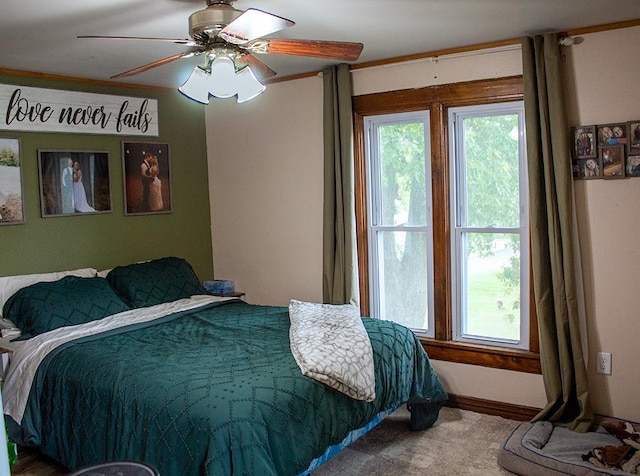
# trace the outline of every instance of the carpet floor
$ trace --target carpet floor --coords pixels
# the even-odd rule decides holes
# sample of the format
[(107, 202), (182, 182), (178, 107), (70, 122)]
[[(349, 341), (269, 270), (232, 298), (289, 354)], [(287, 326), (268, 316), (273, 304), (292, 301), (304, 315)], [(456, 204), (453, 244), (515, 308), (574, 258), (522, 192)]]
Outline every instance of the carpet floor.
[[(409, 414), (404, 405), (383, 421), (374, 429), (330, 460), (315, 472), (312, 476), (403, 476), (428, 474), (432, 476), (495, 476), (512, 475), (497, 465), (497, 453), (503, 442), (520, 422), (499, 417), (446, 407), (442, 408), (438, 421), (430, 429), (414, 433), (408, 429)], [(24, 449), (20, 454), (18, 464), (11, 469), (11, 476), (62, 476), (68, 473), (65, 468), (36, 452)]]
[(438, 420), (433, 427), (421, 432), (413, 432), (408, 429), (409, 413), (403, 406), (379, 424), (376, 428), (341, 452), (316, 471), (313, 476), (359, 476), (363, 475), (382, 476), (400, 476), (428, 474), (430, 476), (459, 476), (470, 475), (485, 476), (512, 475), (498, 466), (497, 453), (504, 441), (520, 422), (499, 417), (446, 407), (442, 408)]

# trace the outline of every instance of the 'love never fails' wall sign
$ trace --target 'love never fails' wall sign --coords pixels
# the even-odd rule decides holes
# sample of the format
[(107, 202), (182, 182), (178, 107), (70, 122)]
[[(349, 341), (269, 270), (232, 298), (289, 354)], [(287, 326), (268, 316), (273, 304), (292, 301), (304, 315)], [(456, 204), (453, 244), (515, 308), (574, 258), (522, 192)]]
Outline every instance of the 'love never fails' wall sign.
[(142, 136), (158, 136), (158, 119), (157, 100), (153, 99), (99, 94), (0, 84), (0, 131), (55, 132)]

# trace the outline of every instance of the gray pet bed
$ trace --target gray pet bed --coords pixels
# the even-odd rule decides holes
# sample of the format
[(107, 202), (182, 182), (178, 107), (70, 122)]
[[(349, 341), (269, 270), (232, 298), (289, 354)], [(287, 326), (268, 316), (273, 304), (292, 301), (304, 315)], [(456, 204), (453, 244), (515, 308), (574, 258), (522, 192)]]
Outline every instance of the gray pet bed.
[(596, 448), (610, 445), (615, 446), (621, 445), (621, 441), (601, 427), (595, 431), (584, 433), (577, 433), (544, 421), (540, 421), (532, 424), (528, 422), (520, 424), (505, 441), (498, 454), (498, 463), (505, 469), (513, 473), (524, 476), (546, 476), (569, 475), (583, 476), (606, 475), (627, 475), (632, 474), (623, 471), (603, 469), (583, 460), (582, 456)]

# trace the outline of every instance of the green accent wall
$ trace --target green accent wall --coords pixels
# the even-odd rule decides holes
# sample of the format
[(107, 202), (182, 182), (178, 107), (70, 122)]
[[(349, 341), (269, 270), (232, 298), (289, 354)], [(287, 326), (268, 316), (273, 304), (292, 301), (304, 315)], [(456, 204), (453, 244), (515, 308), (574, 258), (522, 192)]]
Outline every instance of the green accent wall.
[[(138, 261), (168, 256), (182, 257), (191, 263), (201, 280), (213, 278), (213, 265), (210, 212), (209, 201), (204, 106), (186, 98), (177, 91), (161, 89), (144, 89), (6, 74), (0, 74), (0, 83), (45, 88), (158, 99), (159, 137), (55, 133), (11, 132), (0, 131), (0, 137), (20, 138), (25, 224), (0, 225), (0, 276), (46, 272), (88, 267), (101, 270)], [(43, 218), (41, 214), (37, 153), (38, 149), (59, 150), (88, 150), (109, 152), (112, 213), (84, 214)], [(172, 213), (125, 216), (122, 159), (122, 141), (169, 143)]]

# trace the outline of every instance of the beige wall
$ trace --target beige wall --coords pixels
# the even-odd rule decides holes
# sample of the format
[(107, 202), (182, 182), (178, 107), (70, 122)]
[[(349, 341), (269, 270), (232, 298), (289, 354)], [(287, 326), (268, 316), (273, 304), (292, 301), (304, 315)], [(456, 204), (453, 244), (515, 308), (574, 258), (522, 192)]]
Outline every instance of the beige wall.
[[(640, 315), (638, 303), (640, 280), (640, 249), (638, 237), (640, 233), (640, 178), (629, 178), (621, 180), (575, 181), (576, 201), (584, 272), (589, 338), (589, 372), (591, 393), (596, 412), (640, 421), (640, 375), (637, 370), (640, 359)], [(610, 32), (585, 35), (583, 43), (573, 46), (566, 67), (575, 78), (575, 106), (572, 110), (574, 124), (585, 125), (640, 120), (640, 95), (638, 91), (638, 79), (640, 75), (640, 26)], [(605, 376), (594, 373), (596, 351), (612, 352), (612, 376)]]
[(270, 86), (264, 94), (249, 102), (238, 105), (233, 99), (213, 102), (206, 109), (211, 204), (215, 207), (211, 217), (214, 257), (214, 271), (216, 279), (232, 279), (236, 281), (236, 289), (246, 292), (247, 301), (264, 304), (288, 304), (290, 299), (317, 301), (322, 299), (321, 271), (322, 267), (322, 153), (322, 78), (315, 77)]
[[(321, 300), (322, 244), (322, 79), (315, 77), (270, 85), (263, 95), (249, 103), (238, 105), (230, 101), (212, 103), (206, 112), (211, 198), (214, 269), (217, 278), (236, 279), (237, 287), (246, 292), (249, 302), (279, 305), (287, 304), (290, 298)], [(595, 409), (599, 413), (640, 421), (640, 409), (636, 402), (640, 384), (634, 365), (639, 354), (630, 339), (640, 334), (640, 319), (635, 315), (633, 286), (640, 281), (638, 251), (634, 247), (640, 224), (632, 203), (640, 201), (640, 179), (577, 182), (580, 230), (585, 264), (590, 357), (596, 350), (613, 351), (613, 376), (596, 376), (591, 363), (589, 370)], [(571, 104), (579, 104), (580, 121), (586, 124), (640, 119), (640, 105), (630, 84), (639, 72), (636, 52), (640, 47), (640, 32), (638, 28), (586, 35), (583, 44), (574, 46), (566, 65), (570, 75), (575, 64), (576, 89)], [(353, 71), (354, 91), (356, 95), (477, 79), (522, 74), (520, 51), (514, 47), (470, 56), (459, 56)], [(541, 376), (438, 361), (435, 365), (448, 391), (455, 394), (541, 408), (546, 400)]]

